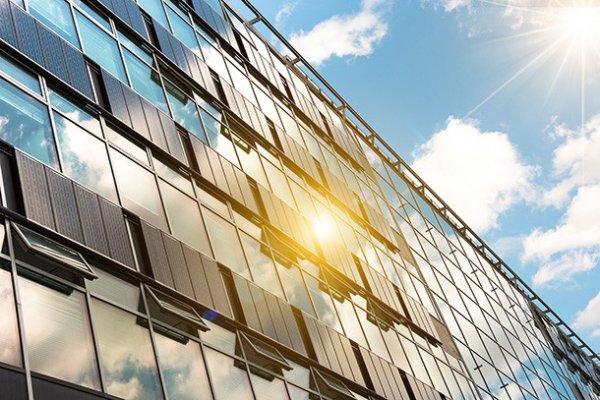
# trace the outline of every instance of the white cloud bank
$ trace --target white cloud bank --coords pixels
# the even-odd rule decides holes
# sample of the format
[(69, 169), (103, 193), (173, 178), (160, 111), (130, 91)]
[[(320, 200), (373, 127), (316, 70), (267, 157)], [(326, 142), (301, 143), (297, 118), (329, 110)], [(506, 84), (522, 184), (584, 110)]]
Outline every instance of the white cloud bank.
[(591, 336), (600, 336), (600, 292), (593, 298), (592, 298), (584, 309), (578, 312), (575, 320), (573, 324), (574, 328), (584, 330), (591, 330)]
[(391, 0), (362, 0), (360, 10), (355, 14), (336, 15), (318, 23), (309, 31), (300, 30), (291, 34), (290, 42), (309, 62), (319, 65), (333, 56), (340, 57), (354, 57), (371, 55), (376, 46), (388, 33), (388, 25), (384, 17), (391, 4)]
[(553, 153), (552, 166), (552, 178), (554, 182), (540, 195), (539, 202), (542, 207), (564, 208), (564, 213), (555, 227), (544, 229), (534, 229), (523, 241), (522, 262), (533, 262), (542, 264), (532, 279), (535, 286), (555, 285), (573, 281), (575, 276), (593, 270), (600, 261), (600, 115), (596, 115), (588, 120), (578, 132), (563, 125), (553, 125), (549, 136), (558, 143)]
[(412, 165), (416, 172), (474, 229), (480, 233), (498, 227), (498, 218), (513, 205), (531, 198), (533, 192), (533, 179), (537, 173), (537, 168), (524, 162), (506, 133), (482, 131), (475, 120), (463, 120), (449, 117), (446, 128), (436, 133), (424, 144), (417, 149), (420, 154), (415, 160)]

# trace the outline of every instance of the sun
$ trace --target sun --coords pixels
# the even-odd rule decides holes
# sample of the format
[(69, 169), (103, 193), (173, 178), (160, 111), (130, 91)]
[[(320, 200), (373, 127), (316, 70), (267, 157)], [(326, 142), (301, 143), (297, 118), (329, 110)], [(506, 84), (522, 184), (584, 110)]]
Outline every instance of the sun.
[(335, 223), (332, 218), (328, 215), (322, 215), (322, 216), (313, 220), (312, 223), (313, 232), (318, 240), (326, 240), (332, 238), (335, 234), (336, 230)]
[(558, 30), (568, 44), (587, 49), (598, 47), (600, 44), (600, 7), (578, 6), (572, 6), (570, 7), (559, 7), (555, 9), (555, 17)]

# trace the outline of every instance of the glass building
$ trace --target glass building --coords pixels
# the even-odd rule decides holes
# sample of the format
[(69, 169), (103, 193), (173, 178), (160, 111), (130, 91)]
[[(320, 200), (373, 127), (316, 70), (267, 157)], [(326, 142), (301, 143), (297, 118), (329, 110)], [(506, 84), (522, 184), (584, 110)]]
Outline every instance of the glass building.
[(165, 399), (284, 400), (600, 399), (599, 358), (396, 154), (316, 71), (286, 42), (247, 0), (0, 0), (0, 399)]

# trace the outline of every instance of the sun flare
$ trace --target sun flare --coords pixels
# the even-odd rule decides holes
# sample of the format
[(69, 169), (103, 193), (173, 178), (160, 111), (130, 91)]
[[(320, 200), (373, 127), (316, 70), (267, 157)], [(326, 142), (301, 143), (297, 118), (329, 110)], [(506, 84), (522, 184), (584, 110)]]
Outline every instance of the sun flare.
[(572, 7), (562, 7), (556, 9), (556, 21), (560, 32), (564, 37), (567, 43), (571, 45), (587, 48), (592, 48), (597, 47), (600, 43), (600, 7), (595, 7), (576, 6)]

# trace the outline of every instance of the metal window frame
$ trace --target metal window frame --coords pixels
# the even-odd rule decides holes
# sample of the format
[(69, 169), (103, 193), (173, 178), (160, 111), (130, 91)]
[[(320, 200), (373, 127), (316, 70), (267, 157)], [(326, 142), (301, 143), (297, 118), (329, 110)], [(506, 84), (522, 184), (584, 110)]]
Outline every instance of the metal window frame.
[[(147, 285), (144, 285), (148, 298), (158, 306), (161, 312), (172, 315), (185, 321), (205, 332), (206, 331), (211, 330), (194, 308), (158, 290)], [(164, 301), (159, 297), (165, 297)]]
[[(11, 221), (11, 229), (25, 246), (25, 250), (35, 255), (52, 261), (58, 264), (62, 267), (83, 277), (86, 279), (91, 280), (97, 279), (98, 277), (80, 252), (73, 249), (53, 240), (30, 229)], [(38, 236), (41, 240), (49, 242), (68, 253), (80, 259), (83, 267), (75, 265), (75, 262), (70, 262), (66, 259), (58, 256), (45, 249), (41, 248), (39, 245), (33, 244), (31, 242), (27, 237), (24, 231), (30, 232), (32, 234)]]

